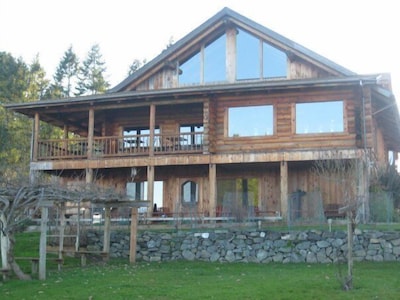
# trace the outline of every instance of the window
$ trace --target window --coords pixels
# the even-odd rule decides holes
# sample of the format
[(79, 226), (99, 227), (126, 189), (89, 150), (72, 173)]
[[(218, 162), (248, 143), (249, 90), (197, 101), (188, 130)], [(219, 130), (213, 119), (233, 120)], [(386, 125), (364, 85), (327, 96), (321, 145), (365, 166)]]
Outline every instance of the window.
[(264, 42), (263, 45), (263, 78), (286, 77), (287, 77), (287, 57), (285, 53)]
[(244, 31), (240, 30), (237, 35), (236, 45), (237, 55), (236, 59), (237, 63), (237, 74), (236, 78), (239, 80), (244, 79), (256, 79), (260, 78), (260, 57), (259, 53), (260, 45), (260, 40)]
[[(236, 42), (236, 51), (231, 52), (236, 53), (236, 57), (232, 57), (236, 62), (236, 79), (239, 80), (269, 78), (278, 78), (287, 76), (287, 57), (286, 53), (269, 44), (261, 39), (241, 29), (237, 29)], [(194, 52), (192, 56), (180, 62), (179, 86), (220, 82), (225, 82), (227, 79), (226, 75), (227, 45), (227, 35), (223, 34), (215, 40), (208, 44), (204, 44), (200, 45), (198, 51)]]
[(226, 69), (225, 65), (226, 59), (226, 35), (223, 35), (212, 43), (207, 46), (204, 50), (204, 81), (205, 83), (226, 81)]
[[(150, 131), (148, 128), (142, 127), (138, 127), (136, 128), (125, 128), (123, 133), (124, 139), (124, 147), (149, 147)], [(158, 141), (157, 137), (160, 133), (160, 129), (159, 128), (155, 128), (154, 132), (155, 136), (155, 140), (154, 141), (156, 147)]]
[(200, 66), (200, 53), (198, 53), (192, 57), (181, 65), (180, 67), (179, 84), (182, 85), (186, 85), (199, 84), (200, 82), (200, 73), (201, 75)]
[(273, 135), (274, 130), (273, 127), (274, 122), (273, 119), (273, 105), (265, 105), (263, 106), (237, 107), (232, 107), (228, 109), (228, 137), (245, 137), (260, 136)]
[[(225, 34), (220, 37), (200, 50), (187, 60), (180, 65), (179, 85), (181, 86), (205, 83), (226, 81), (226, 69), (225, 64), (226, 58), (226, 36)], [(204, 64), (201, 63), (202, 55), (204, 58)]]
[(328, 102), (300, 103), (296, 104), (296, 133), (299, 134), (322, 133), (331, 133), (344, 132), (344, 124), (343, 101), (332, 101)]
[(182, 203), (185, 204), (190, 204), (197, 203), (198, 201), (198, 186), (196, 182), (192, 181), (187, 181), (183, 184), (182, 185), (181, 191)]
[[(261, 41), (260, 39), (242, 30), (239, 30), (236, 41), (237, 55), (236, 59), (237, 63), (237, 74), (236, 78), (239, 80), (246, 79), (269, 78), (282, 77), (287, 77), (287, 57), (284, 52), (264, 42), (260, 45)], [(260, 68), (261, 64), (263, 68)]]
[(126, 186), (127, 191), (127, 195), (130, 200), (146, 200), (147, 196), (147, 182), (128, 182)]
[(203, 143), (203, 135), (204, 129), (203, 125), (181, 125), (180, 128), (180, 135), (185, 145), (202, 145)]

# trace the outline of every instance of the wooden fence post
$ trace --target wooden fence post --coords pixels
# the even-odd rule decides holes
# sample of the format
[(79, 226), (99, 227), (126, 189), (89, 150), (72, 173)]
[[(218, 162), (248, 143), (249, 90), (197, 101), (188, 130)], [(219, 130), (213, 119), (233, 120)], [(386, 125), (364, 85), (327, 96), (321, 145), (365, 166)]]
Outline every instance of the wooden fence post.
[(107, 258), (109, 258), (110, 252), (110, 246), (111, 226), (111, 208), (108, 206), (106, 206), (105, 209), (104, 232), (104, 237), (103, 252), (107, 253)]
[(131, 210), (131, 218), (130, 237), (130, 263), (135, 263), (136, 259), (136, 251), (137, 235), (137, 231), (138, 213), (138, 209), (137, 207), (133, 207)]
[(44, 206), (41, 209), (41, 232), (40, 237), (39, 258), (39, 280), (45, 280), (46, 278), (46, 256), (47, 234), (48, 212), (48, 207)]

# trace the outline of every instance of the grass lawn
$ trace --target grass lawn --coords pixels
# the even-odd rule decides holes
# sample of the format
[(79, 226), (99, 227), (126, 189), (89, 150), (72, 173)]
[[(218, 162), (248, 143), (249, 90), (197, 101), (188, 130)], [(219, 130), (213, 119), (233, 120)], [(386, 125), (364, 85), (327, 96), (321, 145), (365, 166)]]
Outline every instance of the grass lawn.
[(72, 266), (66, 266), (60, 273), (55, 269), (49, 270), (46, 281), (33, 280), (27, 282), (12, 279), (4, 283), (0, 283), (0, 299), (118, 299), (400, 299), (400, 263), (356, 263), (354, 271), (354, 289), (348, 292), (342, 291), (336, 277), (339, 267), (335, 265), (281, 264), (211, 263), (199, 262), (138, 263), (134, 265), (119, 261), (104, 265), (93, 265), (83, 268)]
[[(20, 281), (13, 278), (4, 283), (0, 281), (0, 299), (110, 299), (114, 300), (121, 299), (400, 299), (400, 262), (393, 263), (355, 263), (354, 272), (354, 289), (348, 292), (342, 291), (337, 276), (340, 267), (335, 264), (285, 264), (217, 263), (180, 261), (174, 262), (150, 263), (141, 262), (131, 265), (125, 260), (112, 260), (106, 265), (93, 263), (84, 268), (79, 267), (78, 259), (71, 258), (66, 260), (62, 271), (58, 273), (56, 265), (48, 264), (47, 280)], [(29, 251), (36, 251), (38, 245), (33, 243), (31, 247), (18, 247), (17, 256), (32, 255)], [(30, 243), (38, 237), (23, 235), (17, 237), (17, 245), (26, 242)], [(343, 265), (341, 268), (344, 274), (347, 267)], [(27, 265), (22, 267), (29, 269)]]

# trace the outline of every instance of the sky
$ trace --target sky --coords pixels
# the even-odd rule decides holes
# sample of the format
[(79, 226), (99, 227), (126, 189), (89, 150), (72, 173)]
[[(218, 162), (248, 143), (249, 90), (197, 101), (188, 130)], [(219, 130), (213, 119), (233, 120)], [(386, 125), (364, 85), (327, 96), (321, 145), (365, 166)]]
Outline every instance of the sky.
[(393, 91), (400, 102), (400, 47), (398, 31), (400, 27), (400, 18), (396, 0), (337, 0), (333, 1), (309, 0), (229, 0), (205, 0), (201, 1), (179, 0), (146, 0), (142, 1), (124, 0), (0, 0), (0, 51), (8, 52), (16, 58), (21, 57), (28, 65), (38, 53), (40, 63), (47, 73), (47, 77), (51, 79), (66, 50), (71, 46), (80, 59), (84, 60), (92, 45), (98, 44), (107, 68), (106, 77), (113, 88), (127, 76), (128, 68), (135, 59), (150, 61), (165, 49), (171, 38), (176, 42), (225, 7), (229, 7), (235, 11), (358, 74), (391, 73)]

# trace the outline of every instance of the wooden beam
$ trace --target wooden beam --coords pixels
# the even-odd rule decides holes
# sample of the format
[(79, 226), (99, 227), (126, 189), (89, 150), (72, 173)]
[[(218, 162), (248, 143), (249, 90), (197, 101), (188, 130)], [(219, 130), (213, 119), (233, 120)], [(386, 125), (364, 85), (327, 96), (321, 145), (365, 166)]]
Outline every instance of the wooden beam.
[(281, 213), (283, 218), (287, 220), (288, 214), (288, 165), (286, 161), (281, 161), (280, 166), (280, 199)]
[(87, 155), (88, 159), (91, 159), (92, 157), (93, 151), (93, 147), (94, 129), (94, 109), (92, 106), (89, 110), (89, 114), (88, 119), (89, 117), (88, 128), (88, 140), (87, 151)]
[(216, 165), (214, 164), (209, 164), (209, 210), (210, 217), (216, 217), (216, 209), (217, 201), (216, 194), (217, 196), (216, 189), (217, 184), (216, 173)]
[(91, 184), (93, 181), (93, 169), (89, 168), (86, 168), (86, 176), (85, 181), (86, 179), (86, 184)]
[(58, 160), (38, 162), (31, 162), (31, 170), (65, 170), (69, 169), (102, 168), (137, 167), (152, 165), (152, 166), (175, 165), (208, 165), (210, 162), (215, 164), (246, 163), (250, 163), (265, 162), (269, 163), (282, 161), (283, 158), (286, 161), (307, 161), (329, 159), (349, 159), (358, 158), (363, 156), (363, 149), (344, 149), (342, 150), (314, 150), (292, 151), (278, 151), (250, 153), (226, 154), (188, 154), (166, 155), (155, 155), (150, 161), (148, 156), (136, 157), (127, 157), (105, 158), (88, 160), (76, 159)]
[(138, 208), (135, 207), (131, 209), (131, 218), (130, 237), (130, 259), (129, 257), (130, 263), (135, 263), (136, 261), (136, 253), (137, 233), (138, 213)]
[(33, 161), (37, 161), (38, 155), (38, 148), (39, 144), (38, 143), (40, 135), (39, 130), (40, 132), (40, 124), (39, 113), (35, 113), (34, 120), (34, 125), (33, 140), (32, 151), (32, 155), (31, 160)]
[(150, 133), (149, 142), (149, 154), (150, 156), (154, 156), (154, 138), (155, 124), (155, 120), (156, 108), (155, 104), (151, 104), (150, 107), (150, 120), (149, 129)]
[(227, 29), (226, 34), (226, 77), (227, 81), (232, 83), (235, 82), (236, 78), (236, 41), (237, 29), (233, 27), (231, 27)]

